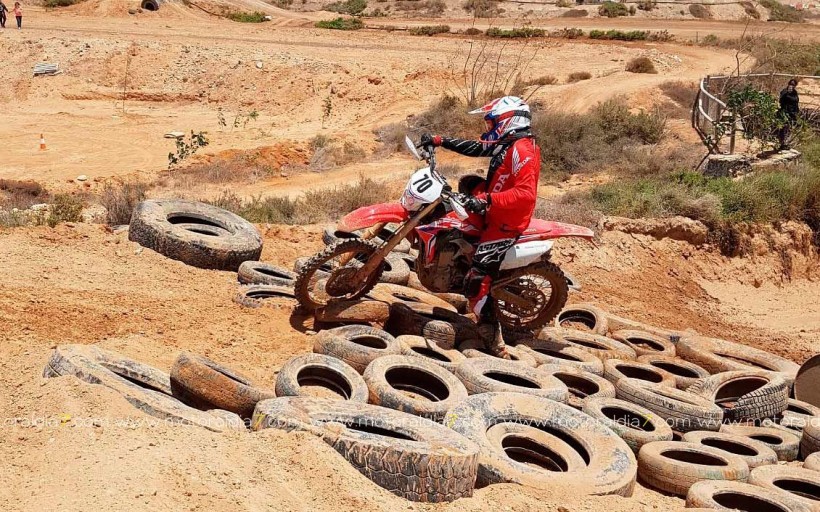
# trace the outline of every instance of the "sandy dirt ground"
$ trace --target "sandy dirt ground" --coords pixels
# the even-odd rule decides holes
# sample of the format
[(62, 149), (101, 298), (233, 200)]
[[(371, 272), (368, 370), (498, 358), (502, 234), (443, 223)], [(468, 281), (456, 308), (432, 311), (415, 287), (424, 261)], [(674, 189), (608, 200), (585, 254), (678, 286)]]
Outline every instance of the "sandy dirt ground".
[[(17, 229), (0, 233), (0, 329), (4, 333), (0, 351), (0, 408), (4, 421), (0, 438), (0, 481), (0, 506), (5, 510), (34, 510), (45, 502), (62, 510), (118, 509), (153, 510), (512, 510), (553, 509), (560, 504), (570, 510), (677, 510), (684, 502), (638, 486), (633, 499), (565, 496), (560, 489), (537, 491), (507, 484), (478, 490), (473, 498), (446, 505), (426, 506), (403, 501), (365, 480), (326, 445), (308, 436), (275, 432), (215, 434), (198, 428), (166, 425), (140, 413), (115, 392), (70, 378), (44, 379), (39, 376), (52, 348), (63, 343), (95, 343), (167, 370), (181, 349), (201, 353), (230, 365), (264, 387), (272, 387), (277, 370), (290, 356), (311, 351), (312, 337), (303, 332), (310, 322), (293, 314), (293, 304), (287, 301), (255, 310), (243, 308), (231, 300), (237, 286), (234, 273), (200, 270), (167, 259), (97, 225), (76, 224), (50, 228)], [(583, 290), (573, 301), (592, 300), (614, 312), (658, 325), (725, 337), (776, 352), (800, 362), (820, 350), (820, 335), (815, 300), (820, 288), (810, 260), (796, 252), (793, 267), (796, 283), (783, 287), (779, 260), (774, 254), (733, 262), (682, 242), (659, 241), (646, 237), (607, 231), (599, 248), (572, 242), (559, 244), (558, 262), (582, 280)], [(265, 239), (264, 260), (286, 265), (320, 247), (320, 227), (259, 227)]]
[[(367, 481), (325, 444), (307, 435), (276, 432), (218, 434), (192, 427), (166, 425), (140, 413), (115, 392), (70, 378), (42, 379), (42, 370), (53, 347), (68, 343), (96, 344), (167, 370), (181, 350), (197, 352), (229, 365), (269, 389), (286, 359), (312, 350), (309, 320), (294, 314), (294, 305), (286, 300), (251, 311), (231, 301), (237, 289), (235, 273), (194, 269), (128, 242), (126, 234), (88, 223), (56, 226), (0, 230), (0, 501), (2, 510), (105, 510), (350, 511), (373, 510), (631, 511), (678, 510), (684, 501), (637, 486), (633, 498), (591, 498), (505, 484), (477, 490), (473, 498), (436, 506), (407, 503)], [(170, 2), (163, 12), (129, 16), (125, 0), (93, 0), (58, 14), (28, 7), (25, 30), (0, 33), (0, 178), (34, 179), (58, 191), (86, 188), (73, 179), (84, 173), (92, 190), (111, 177), (139, 177), (151, 182), (163, 173), (172, 143), (162, 137), (169, 130), (207, 130), (212, 138), (206, 156), (229, 150), (284, 147), (297, 154), (317, 132), (375, 148), (373, 129), (421, 110), (451, 86), (448, 68), (464, 52), (465, 39), (458, 37), (425, 38), (378, 31), (339, 33), (309, 28), (316, 15), (264, 8), (275, 17), (273, 23), (255, 26), (231, 23)], [(615, 313), (661, 326), (723, 337), (775, 352), (799, 362), (820, 351), (820, 284), (816, 257), (803, 246), (789, 247), (791, 280), (786, 279), (782, 252), (759, 251), (750, 259), (726, 259), (707, 247), (605, 231), (598, 247), (572, 242), (558, 244), (556, 259), (583, 282), (583, 290), (572, 301), (593, 301)], [(530, 68), (531, 78), (551, 73), (560, 83), (539, 90), (536, 99), (580, 111), (605, 98), (624, 93), (640, 105), (650, 104), (664, 80), (691, 80), (732, 68), (735, 56), (729, 51), (678, 44), (610, 44), (548, 40)], [(361, 172), (386, 179), (405, 175), (413, 163), (397, 154), (322, 173), (298, 173), (231, 187), (239, 194), (288, 194), (354, 180)], [(321, 227), (258, 226), (266, 241), (262, 260), (286, 266), (321, 247)], [(737, 37), (744, 25), (727, 22), (636, 20), (543, 21), (544, 26), (665, 29), (690, 36), (692, 31)], [(659, 69), (658, 75), (632, 75), (622, 70), (627, 59), (648, 55)], [(260, 112), (258, 120), (236, 128), (218, 125), (220, 108), (230, 124), (238, 113)], [(59, 62), (63, 73), (53, 77), (31, 77), (34, 63)], [(566, 74), (587, 70), (593, 79), (569, 85)], [(219, 192), (219, 187), (192, 187), (186, 193), (195, 197)], [(322, 127), (322, 104), (331, 96), (334, 110)], [(816, 38), (815, 26), (793, 29)], [(38, 150), (40, 133), (45, 134), (48, 150)]]

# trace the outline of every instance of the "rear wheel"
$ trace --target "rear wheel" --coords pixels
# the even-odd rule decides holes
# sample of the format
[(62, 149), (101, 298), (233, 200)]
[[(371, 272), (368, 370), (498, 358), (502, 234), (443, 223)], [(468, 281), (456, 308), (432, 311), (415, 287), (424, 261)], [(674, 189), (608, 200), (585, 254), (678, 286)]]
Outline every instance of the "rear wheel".
[(496, 315), (502, 325), (508, 329), (534, 331), (540, 329), (552, 321), (565, 305), (568, 297), (568, 285), (563, 273), (557, 265), (550, 263), (545, 263), (541, 265), (522, 269), (520, 274), (508, 284), (503, 285), (503, 290), (526, 301), (527, 305), (508, 303), (497, 299), (493, 301)]
[(350, 300), (364, 296), (376, 285), (384, 269), (383, 263), (370, 275), (363, 280), (355, 278), (358, 269), (376, 253), (377, 247), (374, 243), (359, 239), (338, 241), (312, 257), (299, 270), (295, 284), (294, 293), (301, 306), (312, 311), (326, 305), (335, 300)]

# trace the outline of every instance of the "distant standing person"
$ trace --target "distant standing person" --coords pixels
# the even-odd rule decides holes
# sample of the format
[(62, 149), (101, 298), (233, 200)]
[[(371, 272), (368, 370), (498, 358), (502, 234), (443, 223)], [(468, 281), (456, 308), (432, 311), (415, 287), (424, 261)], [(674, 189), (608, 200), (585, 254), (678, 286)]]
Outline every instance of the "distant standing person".
[(14, 5), (14, 9), (13, 11), (16, 19), (17, 25), (18, 30), (21, 29), (22, 21), (22, 12), (21, 5), (19, 1), (17, 1)]
[(7, 15), (8, 9), (6, 5), (0, 0), (0, 28), (5, 28), (5, 24), (7, 19)]
[(796, 89), (797, 83), (797, 79), (791, 79), (788, 83), (787, 87), (780, 92), (780, 97), (779, 102), (781, 111), (785, 117), (785, 123), (779, 133), (780, 149), (789, 149), (786, 140), (791, 130), (791, 127), (796, 124), (799, 111), (799, 95)]

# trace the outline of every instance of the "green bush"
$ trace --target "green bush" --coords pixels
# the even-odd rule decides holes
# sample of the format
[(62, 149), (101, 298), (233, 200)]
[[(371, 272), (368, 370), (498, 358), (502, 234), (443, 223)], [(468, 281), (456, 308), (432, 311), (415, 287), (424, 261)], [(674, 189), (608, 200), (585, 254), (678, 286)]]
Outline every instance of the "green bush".
[(568, 39), (577, 39), (584, 36), (584, 30), (577, 28), (565, 28), (553, 31), (549, 33), (549, 36), (552, 37)]
[(367, 8), (367, 0), (347, 0), (343, 2), (335, 2), (328, 4), (324, 7), (325, 10), (342, 14), (359, 15)]
[(795, 23), (801, 23), (805, 21), (805, 17), (804, 13), (789, 5), (782, 4), (776, 0), (760, 0), (760, 4), (769, 10), (769, 21), (779, 21)]
[(414, 27), (409, 29), (409, 33), (413, 35), (422, 35), (431, 36), (437, 34), (446, 33), (450, 33), (450, 27), (447, 25), (436, 25), (434, 26), (424, 26)]
[(629, 15), (629, 10), (625, 4), (608, 0), (605, 0), (600, 6), (598, 11), (599, 15), (610, 18), (625, 16)]
[(479, 29), (474, 27), (471, 27), (464, 30), (464, 34), (472, 36), (479, 35), (483, 34), (483, 31)]
[(260, 23), (266, 21), (264, 13), (260, 12), (255, 12), (251, 13), (247, 12), (230, 12), (225, 15), (229, 19), (236, 22), (249, 23)]
[(624, 32), (619, 30), (610, 30), (605, 32), (601, 30), (591, 30), (589, 36), (592, 39), (614, 40), (631, 41), (645, 40), (649, 39), (650, 32), (637, 30)]
[(84, 206), (83, 200), (76, 196), (69, 194), (56, 194), (53, 199), (48, 217), (45, 220), (50, 227), (54, 227), (58, 224), (64, 222), (79, 222), (82, 220), (81, 213)]
[(496, 27), (490, 27), (485, 33), (488, 37), (501, 38), (524, 38), (541, 37), (545, 36), (545, 32), (543, 29), (526, 27), (507, 29), (503, 29)]
[(358, 30), (363, 28), (364, 26), (363, 22), (357, 18), (343, 18), (339, 17), (332, 20), (319, 21), (315, 23), (315, 27), (320, 28), (340, 30)]

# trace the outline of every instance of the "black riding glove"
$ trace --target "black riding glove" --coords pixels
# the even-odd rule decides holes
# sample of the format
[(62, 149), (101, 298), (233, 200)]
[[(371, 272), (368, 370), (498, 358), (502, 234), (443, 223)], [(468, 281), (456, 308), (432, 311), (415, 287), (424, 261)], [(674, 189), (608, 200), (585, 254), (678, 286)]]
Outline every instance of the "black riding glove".
[(483, 199), (473, 196), (469, 196), (464, 203), (465, 209), (471, 212), (481, 215), (485, 214), (489, 205), (488, 200)]
[(436, 147), (441, 146), (442, 138), (439, 136), (435, 136), (428, 133), (425, 133), (421, 135), (419, 146), (425, 147), (432, 146)]

